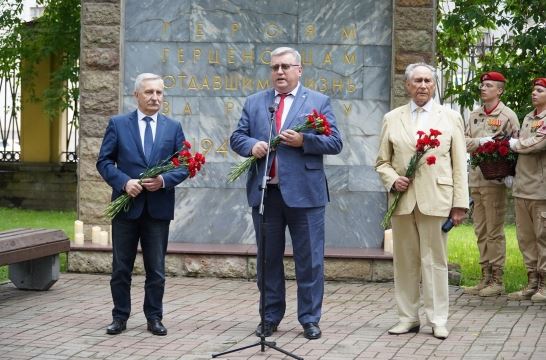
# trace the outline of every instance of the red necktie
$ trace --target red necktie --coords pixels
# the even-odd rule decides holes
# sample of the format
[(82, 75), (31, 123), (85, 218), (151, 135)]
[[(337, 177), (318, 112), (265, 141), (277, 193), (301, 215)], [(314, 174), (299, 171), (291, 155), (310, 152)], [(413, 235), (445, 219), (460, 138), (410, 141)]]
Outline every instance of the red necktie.
[[(284, 107), (284, 100), (288, 94), (279, 94), (280, 98), (277, 111), (275, 115), (276, 115), (275, 120), (277, 133), (280, 133), (281, 128), (283, 111)], [(273, 158), (271, 167), (269, 175), (271, 179), (275, 177), (276, 173), (276, 156), (273, 157)]]

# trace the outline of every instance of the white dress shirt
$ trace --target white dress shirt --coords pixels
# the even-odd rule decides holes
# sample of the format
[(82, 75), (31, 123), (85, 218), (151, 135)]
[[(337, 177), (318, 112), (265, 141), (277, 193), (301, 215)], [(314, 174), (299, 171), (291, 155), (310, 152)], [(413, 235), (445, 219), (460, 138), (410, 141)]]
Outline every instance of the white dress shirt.
[[(298, 90), (299, 90), (300, 85), (299, 81), (297, 85), (292, 91), (288, 92), (286, 98), (285, 96), (284, 102), (283, 113), (281, 119), (281, 129), (283, 125), (284, 127), (284, 123), (288, 113), (293, 103)], [(275, 98), (276, 102), (278, 102), (277, 98), (278, 96), (280, 100), (280, 94), (279, 92), (275, 90)]]
[(432, 108), (433, 100), (431, 99), (422, 107), (420, 107), (422, 109), (419, 114), (417, 110), (419, 107), (413, 100), (410, 103), (412, 121), (415, 126), (417, 130), (421, 130), (428, 134), (430, 127), (430, 115)]

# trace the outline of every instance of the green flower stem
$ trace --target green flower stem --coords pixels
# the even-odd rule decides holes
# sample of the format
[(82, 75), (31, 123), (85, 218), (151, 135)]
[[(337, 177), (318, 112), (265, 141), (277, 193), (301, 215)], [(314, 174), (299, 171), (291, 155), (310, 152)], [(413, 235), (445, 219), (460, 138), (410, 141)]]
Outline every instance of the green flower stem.
[[(104, 211), (104, 215), (111, 219), (113, 218), (121, 211), (127, 212), (132, 204), (132, 198), (126, 193), (124, 193), (109, 204)], [(140, 177), (139, 182), (140, 184), (142, 179), (155, 177), (162, 174), (172, 170), (176, 168), (170, 160), (174, 154), (172, 156), (158, 165), (146, 170)], [(186, 162), (182, 162), (179, 166), (187, 166)]]
[[(241, 162), (233, 166), (230, 170), (227, 177), (227, 182), (231, 183), (238, 179), (241, 175), (245, 173), (256, 163), (258, 159), (253, 155)], [(271, 140), (269, 148), (270, 152), (274, 151), (276, 147), (280, 144), (281, 140), (280, 136), (277, 135)], [(304, 124), (300, 124), (291, 129), (296, 132), (300, 132), (312, 128), (312, 124), (308, 124), (307, 122)]]
[[(405, 192), (396, 192), (393, 203), (389, 207), (380, 225), (385, 229), (389, 227), (391, 220), (391, 218), (398, 204), (401, 197)], [(409, 162), (408, 167), (406, 171), (405, 176), (410, 179), (413, 179), (414, 175), (420, 164), (419, 163), (421, 159), (427, 151), (423, 152), (418, 152), (412, 156)]]
[(121, 210), (128, 211), (131, 203), (132, 199), (127, 193), (124, 193), (109, 204), (104, 212), (104, 213), (107, 217), (112, 218), (116, 216)]

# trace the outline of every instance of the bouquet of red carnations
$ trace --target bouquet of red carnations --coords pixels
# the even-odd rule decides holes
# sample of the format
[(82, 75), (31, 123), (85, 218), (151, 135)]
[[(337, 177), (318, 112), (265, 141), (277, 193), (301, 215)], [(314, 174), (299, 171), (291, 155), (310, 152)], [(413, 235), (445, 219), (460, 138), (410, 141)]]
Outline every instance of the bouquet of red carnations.
[[(205, 162), (205, 157), (197, 151), (193, 157), (190, 151), (191, 145), (188, 141), (184, 141), (181, 149), (161, 162), (160, 164), (148, 169), (143, 173), (141, 174), (140, 179), (156, 177), (157, 176), (168, 172), (181, 166), (184, 166), (188, 169), (190, 178), (194, 177), (201, 169)], [(127, 211), (131, 205), (132, 197), (125, 193), (124, 193), (109, 204), (105, 210), (104, 214), (110, 218), (114, 218), (121, 210)]]
[(479, 146), (470, 156), (470, 165), (474, 168), (478, 165), (485, 179), (489, 180), (500, 179), (511, 175), (515, 175), (515, 166), (517, 159), (517, 154), (510, 149), (509, 141), (508, 137), (487, 142)]
[[(324, 114), (318, 113), (316, 109), (313, 109), (312, 113), (306, 116), (306, 121), (302, 124), (295, 126), (292, 130), (300, 132), (311, 129), (315, 130), (317, 133), (328, 136), (332, 133), (330, 125)], [(251, 155), (249, 158), (232, 167), (228, 175), (228, 182), (233, 182), (243, 174), (247, 172), (250, 168), (258, 159)], [(277, 136), (272, 139), (269, 145), (270, 152), (273, 151), (279, 144), (281, 140), (278, 134)]]
[[(406, 177), (412, 179), (414, 176), (416, 171), (420, 165), (420, 161), (427, 151), (428, 151), (439, 146), (441, 142), (436, 138), (442, 133), (439, 131), (434, 129), (430, 129), (430, 133), (427, 134), (421, 130), (417, 131), (418, 138), (416, 144), (416, 152), (410, 160), (405, 175)], [(391, 218), (397, 206), (400, 199), (404, 192), (396, 192), (394, 200), (385, 215), (381, 223), (382, 227), (385, 229), (389, 226)], [(431, 155), (426, 158), (427, 165), (434, 165), (436, 161), (435, 155)]]

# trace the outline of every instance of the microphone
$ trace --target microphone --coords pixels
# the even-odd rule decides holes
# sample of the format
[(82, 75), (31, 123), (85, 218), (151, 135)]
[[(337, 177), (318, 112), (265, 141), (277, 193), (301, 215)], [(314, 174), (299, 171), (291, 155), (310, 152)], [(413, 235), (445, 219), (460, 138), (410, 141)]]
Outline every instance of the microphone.
[(269, 112), (273, 114), (274, 113), (278, 110), (280, 99), (279, 97), (276, 97), (274, 103), (270, 106), (268, 108)]

